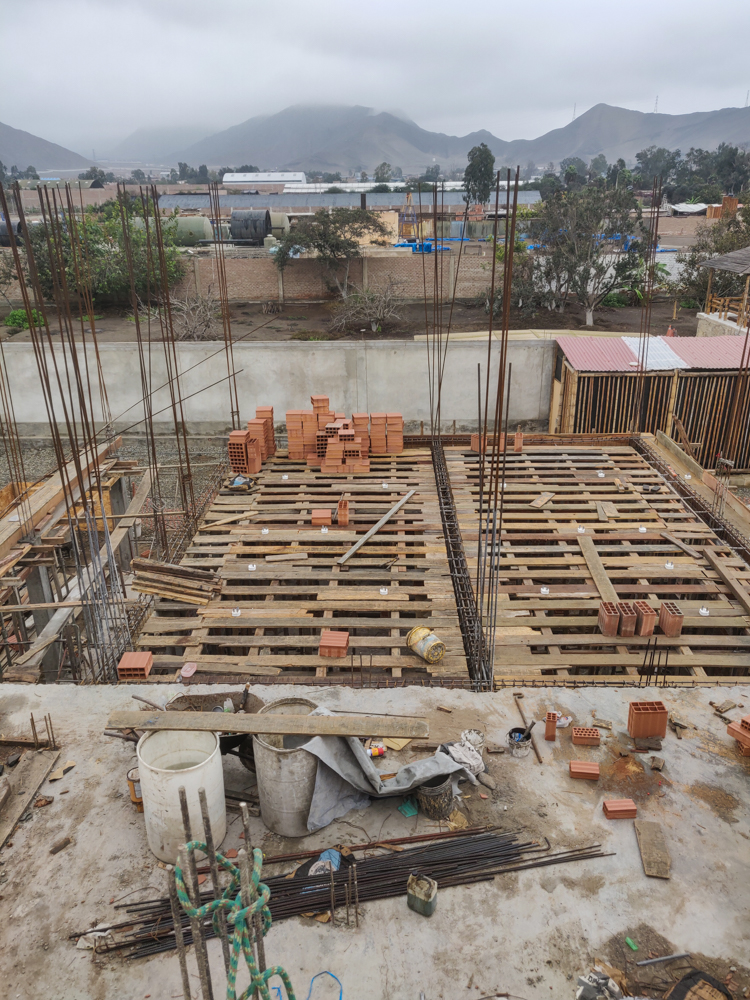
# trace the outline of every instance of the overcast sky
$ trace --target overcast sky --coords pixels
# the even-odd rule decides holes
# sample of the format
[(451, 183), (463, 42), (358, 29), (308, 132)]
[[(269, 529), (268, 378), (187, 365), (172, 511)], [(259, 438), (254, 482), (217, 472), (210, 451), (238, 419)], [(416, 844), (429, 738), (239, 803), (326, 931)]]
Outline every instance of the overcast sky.
[(461, 135), (484, 127), (503, 139), (532, 138), (564, 125), (599, 101), (641, 111), (658, 111), (673, 114), (745, 105), (750, 69), (740, 50), (750, 37), (750, 0), (717, 0), (708, 7), (693, 0), (628, 0), (537, 0), (533, 4), (475, 0), (467, 4), (437, 0), (382, 0), (360, 4), (338, 0), (262, 0), (0, 0), (3, 78), (0, 120), (91, 156), (92, 148), (99, 154), (141, 126), (198, 125), (215, 132), (261, 113), (272, 113), (297, 102), (360, 104), (403, 113), (426, 129)]

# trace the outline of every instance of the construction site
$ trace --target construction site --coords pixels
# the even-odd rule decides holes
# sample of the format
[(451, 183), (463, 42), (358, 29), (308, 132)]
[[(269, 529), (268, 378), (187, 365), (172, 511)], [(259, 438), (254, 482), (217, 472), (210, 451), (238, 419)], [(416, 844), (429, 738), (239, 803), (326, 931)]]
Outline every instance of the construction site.
[[(18, 243), (11, 242), (30, 342), (0, 346), (0, 423), (3, 439), (0, 545), (0, 890), (5, 916), (1, 963), (9, 997), (65, 1000), (112, 997), (258, 998), (609, 1000), (625, 997), (717, 1000), (750, 996), (750, 790), (750, 421), (750, 331), (716, 337), (711, 360), (691, 340), (650, 335), (659, 214), (650, 217), (648, 275), (638, 337), (514, 341), (509, 319), (520, 174), (494, 192), (493, 240), (508, 249), (491, 257), (489, 327), (480, 341), (450, 339), (462, 253), (421, 255), (425, 335), (417, 344), (319, 345), (237, 344), (232, 329), (226, 250), (220, 225), (209, 249), (223, 332), (216, 345), (184, 345), (175, 336), (162, 225), (156, 190), (142, 189), (147, 276), (139, 275), (124, 188), (118, 190), (134, 317), (132, 343), (100, 345), (91, 293), (86, 218), (70, 185), (37, 190), (44, 242), (32, 241), (20, 191), (0, 188), (3, 218), (19, 217)], [(211, 217), (221, 217), (218, 184), (209, 192)]]

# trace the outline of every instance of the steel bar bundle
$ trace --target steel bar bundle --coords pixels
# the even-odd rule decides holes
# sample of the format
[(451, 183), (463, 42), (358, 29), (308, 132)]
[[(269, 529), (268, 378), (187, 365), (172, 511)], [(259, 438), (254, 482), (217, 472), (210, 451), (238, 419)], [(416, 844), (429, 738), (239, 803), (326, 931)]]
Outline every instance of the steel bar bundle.
[[(549, 844), (521, 838), (521, 834), (479, 829), (359, 845), (357, 851), (397, 845), (416, 840), (423, 841), (415, 846), (373, 857), (358, 858), (354, 863), (344, 857), (340, 870), (315, 876), (290, 877), (284, 874), (263, 879), (271, 891), (270, 908), (273, 921), (345, 908), (348, 895), (357, 912), (357, 904), (405, 895), (408, 877), (416, 871), (435, 879), (440, 889), (490, 881), (496, 876), (516, 871), (608, 856), (597, 843), (574, 849), (552, 852)], [(109, 931), (126, 931), (121, 938), (99, 947), (99, 952), (130, 948), (128, 958), (134, 959), (173, 949), (176, 944), (170, 899), (165, 897), (119, 906), (127, 914), (121, 922), (110, 925)], [(192, 930), (184, 914), (181, 923), (185, 944), (192, 942)], [(214, 889), (201, 891), (201, 903), (214, 898)], [(202, 930), (206, 938), (215, 935), (208, 920)], [(302, 857), (313, 855), (317, 852), (303, 852)]]

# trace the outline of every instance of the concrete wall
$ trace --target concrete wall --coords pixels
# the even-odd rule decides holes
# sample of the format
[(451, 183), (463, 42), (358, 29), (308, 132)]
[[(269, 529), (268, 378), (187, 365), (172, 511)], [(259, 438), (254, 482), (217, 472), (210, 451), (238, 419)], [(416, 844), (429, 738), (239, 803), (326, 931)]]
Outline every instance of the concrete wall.
[(697, 324), (696, 337), (711, 337), (727, 335), (739, 335), (745, 332), (739, 327), (732, 321), (720, 319), (717, 315), (711, 315), (701, 312), (697, 313)]
[[(274, 405), (276, 425), (283, 424), (287, 409), (309, 408), (311, 393), (327, 393), (337, 412), (399, 411), (404, 414), (408, 431), (417, 432), (422, 420), (428, 429), (430, 409), (426, 343), (394, 341), (364, 342), (343, 343), (305, 342), (244, 343), (233, 346), (242, 421), (254, 415), (255, 405)], [(195, 432), (223, 432), (230, 424), (226, 358), (221, 343), (178, 344), (185, 419)], [(513, 365), (510, 401), (510, 425), (523, 424), (525, 430), (546, 430), (555, 353), (555, 341), (510, 342), (507, 359)], [(457, 430), (477, 429), (477, 363), (482, 365), (482, 386), (486, 377), (486, 343), (457, 343), (449, 347), (442, 393), (442, 430), (450, 431), (455, 419)], [(112, 417), (120, 431), (143, 417), (141, 378), (136, 344), (101, 344), (100, 353)], [(48, 433), (33, 345), (7, 343), (4, 348), (16, 417), (23, 433)], [(166, 388), (153, 394), (154, 419), (168, 430), (172, 420), (169, 393)], [(165, 383), (163, 351), (155, 348), (151, 360), (154, 389)], [(490, 385), (496, 385), (499, 345), (494, 343)], [(97, 371), (93, 351), (89, 357), (89, 371)], [(95, 385), (96, 419), (102, 419)], [(62, 418), (62, 408), (57, 408), (58, 421)]]

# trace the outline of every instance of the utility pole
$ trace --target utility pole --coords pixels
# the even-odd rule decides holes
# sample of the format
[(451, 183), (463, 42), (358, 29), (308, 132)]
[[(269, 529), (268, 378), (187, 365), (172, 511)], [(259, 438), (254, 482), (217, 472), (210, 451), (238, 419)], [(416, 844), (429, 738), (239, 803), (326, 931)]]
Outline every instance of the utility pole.
[(659, 95), (657, 94), (656, 96), (654, 108), (654, 113), (657, 113), (658, 107)]

